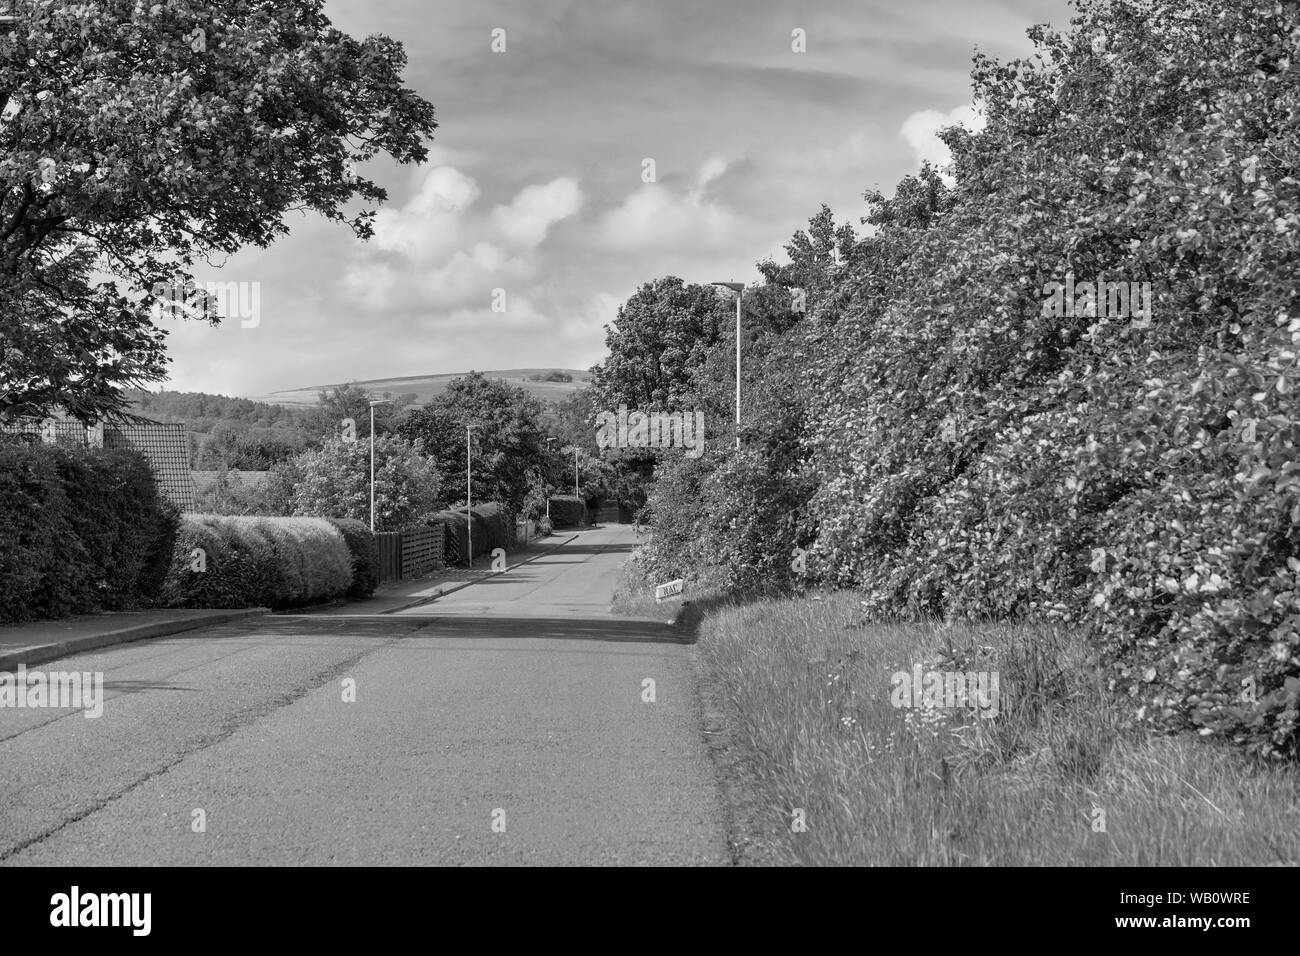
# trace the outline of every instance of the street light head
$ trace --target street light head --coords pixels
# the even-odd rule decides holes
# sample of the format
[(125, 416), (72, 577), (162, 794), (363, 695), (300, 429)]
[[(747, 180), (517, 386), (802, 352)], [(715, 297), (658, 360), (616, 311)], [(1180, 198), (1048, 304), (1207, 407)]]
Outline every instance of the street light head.
[(380, 400), (370, 400), (368, 404), (372, 408), (380, 405), (391, 404), (394, 402), (390, 399), (382, 399)]
[(716, 281), (709, 284), (726, 287), (738, 293), (743, 292), (744, 287), (743, 283), (733, 282)]

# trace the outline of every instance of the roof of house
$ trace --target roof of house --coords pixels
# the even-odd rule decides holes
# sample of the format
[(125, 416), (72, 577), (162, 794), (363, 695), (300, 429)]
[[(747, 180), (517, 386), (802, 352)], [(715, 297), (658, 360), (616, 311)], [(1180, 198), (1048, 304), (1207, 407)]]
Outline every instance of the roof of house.
[(143, 454), (152, 468), (159, 490), (183, 511), (194, 511), (197, 505), (195, 484), (190, 468), (186, 429), (183, 424), (150, 422), (146, 424), (123, 424), (106, 426), (104, 430), (104, 444), (106, 448), (131, 448)]
[[(131, 448), (143, 454), (151, 468), (159, 492), (183, 511), (194, 511), (197, 505), (194, 481), (189, 469), (189, 450), (185, 425), (143, 421), (138, 423), (108, 424), (103, 427), (102, 440), (104, 448)], [(59, 414), (45, 418), (0, 422), (0, 431), (15, 434), (26, 434), (50, 442), (67, 439), (83, 443), (91, 442), (92, 429), (68, 415)]]

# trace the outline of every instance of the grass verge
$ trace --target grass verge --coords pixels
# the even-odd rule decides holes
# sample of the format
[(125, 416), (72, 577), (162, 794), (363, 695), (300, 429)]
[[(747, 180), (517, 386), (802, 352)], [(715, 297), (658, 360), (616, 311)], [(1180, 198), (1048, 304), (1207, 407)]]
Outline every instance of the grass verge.
[[(1258, 765), (1237, 751), (1192, 737), (1151, 736), (1122, 729), (1116, 707), (1078, 635), (1023, 626), (860, 625), (856, 596), (844, 592), (714, 608), (702, 621), (697, 648), (706, 725), (732, 814), (732, 852), (738, 863), (834, 865), (1296, 865), (1300, 860), (1300, 776), (1294, 767)], [(996, 717), (948, 700), (905, 701), (896, 672), (911, 673), (928, 671), (997, 674)]]

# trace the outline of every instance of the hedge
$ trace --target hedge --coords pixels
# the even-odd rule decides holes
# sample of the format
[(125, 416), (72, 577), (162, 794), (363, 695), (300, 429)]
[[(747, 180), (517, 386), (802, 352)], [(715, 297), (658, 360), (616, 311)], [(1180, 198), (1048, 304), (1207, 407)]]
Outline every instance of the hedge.
[(429, 519), (429, 523), (442, 525), (444, 529), (444, 553), (446, 566), (453, 567), (464, 562), (469, 524), (467, 517), (463, 512), (445, 510), (435, 514)]
[(474, 526), (475, 546), (476, 554), (478, 550), (478, 543), (481, 534), (484, 544), (484, 551), (489, 552), (496, 548), (511, 549), (514, 543), (514, 522), (512, 514), (501, 503), (491, 502), (473, 506), (471, 510), (476, 519)]
[(160, 498), (146, 460), (136, 452), (123, 449), (92, 449), (76, 446), (51, 446), (8, 439), (0, 443), (0, 621), (13, 622), (104, 610), (116, 610), (147, 605), (159, 594), (178, 520), (175, 508)]
[[(514, 517), (502, 503), (486, 502), (472, 507), (474, 557), (478, 558), (498, 547), (509, 550), (514, 540)], [(446, 565), (450, 567), (463, 563), (470, 529), (470, 521), (463, 508), (459, 510), (445, 510), (437, 513), (429, 519), (429, 523), (441, 524), (444, 528), (444, 544)]]
[(577, 527), (588, 523), (588, 511), (585, 503), (580, 497), (567, 495), (551, 497), (550, 502), (550, 512), (553, 524), (557, 527)]
[(347, 594), (354, 584), (354, 561), (344, 532), (326, 519), (306, 517), (279, 517), (184, 515), (178, 533), (163, 595), (170, 606), (231, 608), (265, 606), (283, 608), (324, 601)]
[(346, 596), (355, 599), (366, 599), (372, 596), (379, 582), (379, 557), (375, 539), (365, 523), (356, 519), (326, 519), (342, 533), (351, 555), (352, 567), (352, 581)]

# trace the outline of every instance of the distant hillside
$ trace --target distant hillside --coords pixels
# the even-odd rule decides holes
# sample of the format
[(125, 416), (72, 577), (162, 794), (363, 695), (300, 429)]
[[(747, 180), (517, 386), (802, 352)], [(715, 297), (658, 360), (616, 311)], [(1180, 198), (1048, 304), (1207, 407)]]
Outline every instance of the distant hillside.
[[(538, 399), (545, 401), (558, 401), (590, 384), (591, 374), (582, 370), (543, 368), (526, 368), (481, 372), (486, 378), (506, 381), (519, 386)], [(360, 381), (354, 383), (373, 394), (383, 397), (386, 392), (394, 396), (412, 393), (416, 395), (415, 404), (423, 404), (444, 391), (451, 381), (468, 373), (466, 372), (399, 377)], [(343, 383), (330, 383), (248, 396), (253, 401), (282, 405), (286, 407), (309, 407), (315, 405), (321, 389), (332, 389)], [(533, 380), (553, 374), (571, 376), (572, 382)]]

